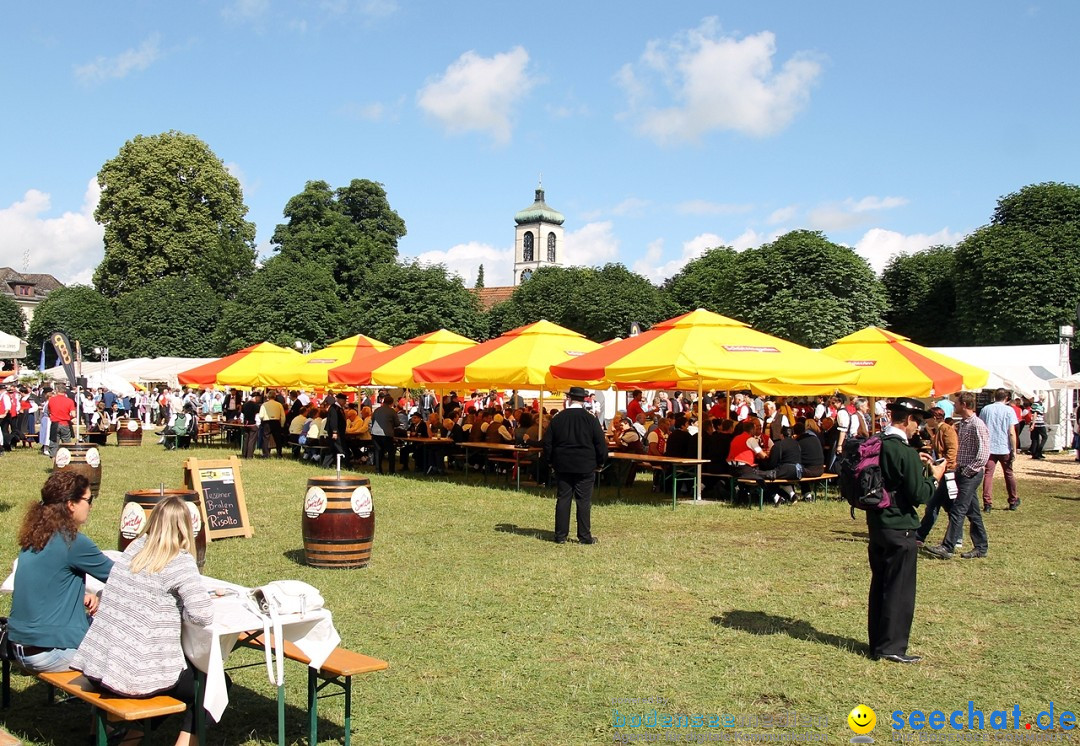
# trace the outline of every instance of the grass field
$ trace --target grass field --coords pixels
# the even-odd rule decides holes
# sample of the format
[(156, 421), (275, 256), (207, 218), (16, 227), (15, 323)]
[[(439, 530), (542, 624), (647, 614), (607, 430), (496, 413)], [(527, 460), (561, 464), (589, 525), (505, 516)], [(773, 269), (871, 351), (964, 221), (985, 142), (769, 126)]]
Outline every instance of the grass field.
[[(610, 742), (624, 734), (650, 731), (613, 728), (614, 714), (681, 713), (818, 716), (816, 729), (832, 744), (848, 741), (847, 712), (861, 702), (878, 712), (877, 740), (888, 740), (891, 711), (967, 709), (968, 700), (986, 712), (1020, 706), (1023, 724), (1054, 703), (1057, 712), (1080, 709), (1080, 580), (1080, 482), (1068, 477), (1021, 481), (1022, 510), (987, 515), (991, 557), (978, 561), (920, 559), (918, 600), (911, 650), (926, 659), (916, 667), (874, 662), (865, 657), (867, 568), (865, 525), (850, 518), (845, 504), (816, 502), (760, 512), (718, 503), (678, 506), (650, 493), (645, 481), (618, 503), (612, 489), (601, 490), (593, 504), (594, 546), (552, 544), (553, 495), (441, 480), (371, 476), (377, 520), (372, 564), (364, 570), (318, 570), (301, 565), (301, 506), (307, 478), (321, 471), (291, 460), (259, 459), (241, 467), (254, 538), (217, 541), (209, 546), (205, 573), (251, 586), (282, 578), (302, 579), (321, 588), (346, 647), (390, 661), (390, 671), (361, 677), (354, 685), (355, 744), (576, 744)], [(115, 548), (120, 509), (126, 490), (181, 485), (183, 459), (222, 457), (221, 448), (165, 453), (147, 440), (143, 449), (104, 448), (102, 492), (86, 531), (102, 548)], [(71, 744), (84, 737), (88, 719), (80, 705), (45, 706), (43, 686), (24, 676), (15, 676), (13, 707), (3, 716), (6, 727), (30, 743)], [(209, 738), (211, 744), (271, 744), (276, 728), (273, 694), (263, 668), (238, 671), (230, 709)], [(18, 451), (0, 458), (4, 528), (0, 562), (9, 563), (17, 554), (14, 538), (22, 512), (48, 474), (49, 462), (32, 451)], [(303, 678), (295, 664), (287, 671), (289, 742), (304, 743)], [(342, 742), (342, 702), (323, 702), (322, 743)], [(660, 705), (612, 703), (646, 697), (662, 698)], [(257, 652), (240, 651), (229, 661), (259, 660)]]

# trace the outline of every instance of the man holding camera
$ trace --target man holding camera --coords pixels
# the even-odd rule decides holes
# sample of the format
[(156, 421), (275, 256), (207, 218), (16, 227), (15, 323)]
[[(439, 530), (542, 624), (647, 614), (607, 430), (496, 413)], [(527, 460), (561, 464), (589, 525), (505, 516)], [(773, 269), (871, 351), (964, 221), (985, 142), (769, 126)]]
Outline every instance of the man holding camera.
[(955, 495), (949, 495), (952, 499), (945, 501), (949, 516), (949, 522), (944, 541), (940, 546), (926, 547), (926, 552), (943, 559), (952, 559), (953, 549), (961, 539), (965, 517), (970, 521), (973, 550), (960, 555), (963, 559), (982, 558), (987, 556), (988, 540), (977, 498), (977, 489), (983, 478), (983, 473), (990, 454), (990, 438), (987, 426), (975, 413), (975, 395), (971, 392), (961, 392), (956, 399), (954, 411), (956, 417), (957, 449), (955, 476)]
[(946, 466), (945, 460), (933, 465), (930, 455), (912, 449), (907, 442), (918, 430), (927, 412), (918, 400), (901, 396), (887, 406), (892, 424), (883, 430), (879, 463), (883, 485), (891, 496), (890, 508), (866, 511), (869, 540), (868, 553), (871, 575), (868, 608), (869, 653), (873, 659), (901, 663), (917, 663), (921, 657), (906, 654), (915, 605), (917, 561), (916, 533), (920, 525), (917, 507), (930, 501), (935, 489), (935, 482), (943, 477)]

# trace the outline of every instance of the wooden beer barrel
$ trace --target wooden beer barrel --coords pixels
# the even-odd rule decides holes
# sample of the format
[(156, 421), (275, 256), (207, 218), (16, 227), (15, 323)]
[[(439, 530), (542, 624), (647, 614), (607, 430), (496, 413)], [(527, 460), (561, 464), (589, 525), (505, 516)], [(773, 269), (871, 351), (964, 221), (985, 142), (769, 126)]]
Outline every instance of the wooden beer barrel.
[(196, 544), (194, 553), (198, 567), (202, 569), (205, 559), (207, 538), (200, 507), (200, 496), (196, 491), (188, 489), (148, 489), (130, 491), (126, 493), (120, 518), (118, 536), (118, 548), (121, 552), (136, 538), (146, 525), (152, 511), (157, 504), (172, 496), (180, 496), (185, 500), (191, 516), (193, 532)]
[(143, 432), (140, 420), (136, 418), (128, 418), (120, 421), (117, 430), (117, 445), (123, 447), (140, 447), (142, 444), (142, 438)]
[(69, 470), (83, 474), (89, 480), (92, 496), (96, 498), (100, 489), (102, 469), (101, 468), (100, 451), (97, 445), (92, 443), (60, 443), (54, 456), (53, 464), (56, 471)]
[(303, 506), (303, 537), (306, 562), (313, 567), (328, 568), (362, 568), (369, 564), (374, 533), (375, 519), (369, 479), (358, 476), (339, 477), (321, 476), (309, 478)]

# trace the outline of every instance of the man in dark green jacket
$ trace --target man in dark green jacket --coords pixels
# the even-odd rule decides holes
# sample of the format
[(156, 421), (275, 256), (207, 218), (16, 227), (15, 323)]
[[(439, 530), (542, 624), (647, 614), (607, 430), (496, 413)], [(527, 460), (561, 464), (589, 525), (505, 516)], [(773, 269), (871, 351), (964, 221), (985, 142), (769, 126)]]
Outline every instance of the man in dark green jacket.
[(902, 397), (888, 405), (891, 423), (883, 432), (880, 460), (883, 484), (891, 497), (891, 505), (885, 510), (866, 510), (869, 538), (868, 552), (871, 575), (868, 608), (868, 629), (871, 658), (900, 663), (916, 663), (920, 657), (906, 654), (915, 605), (917, 558), (916, 532), (920, 525), (917, 507), (930, 501), (937, 481), (941, 479), (946, 467), (945, 461), (934, 467), (929, 456), (909, 447), (908, 439), (917, 432), (927, 412), (918, 400)]

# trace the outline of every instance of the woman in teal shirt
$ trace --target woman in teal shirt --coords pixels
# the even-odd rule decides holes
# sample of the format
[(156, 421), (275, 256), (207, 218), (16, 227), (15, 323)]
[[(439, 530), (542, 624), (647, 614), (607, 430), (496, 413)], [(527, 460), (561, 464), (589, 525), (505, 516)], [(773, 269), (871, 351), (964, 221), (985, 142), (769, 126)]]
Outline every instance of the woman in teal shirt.
[(87, 477), (67, 470), (54, 472), (42, 487), (40, 501), (30, 505), (17, 537), (21, 549), (15, 574), (15, 585), (9, 622), (9, 634), (16, 663), (30, 672), (66, 671), (89, 626), (89, 618), (97, 609), (98, 597), (85, 591), (85, 578), (87, 573), (101, 581), (107, 580), (113, 564), (80, 529), (88, 520), (93, 500)]

